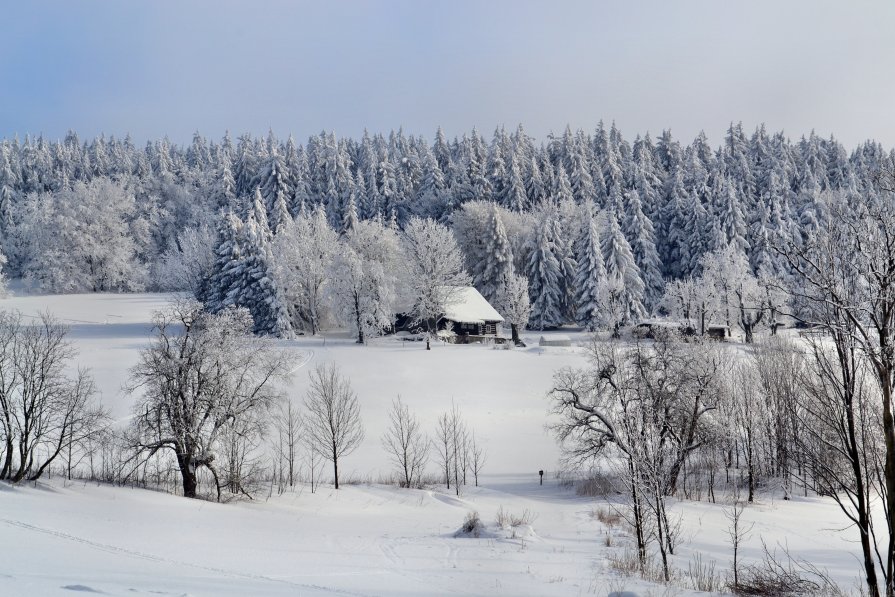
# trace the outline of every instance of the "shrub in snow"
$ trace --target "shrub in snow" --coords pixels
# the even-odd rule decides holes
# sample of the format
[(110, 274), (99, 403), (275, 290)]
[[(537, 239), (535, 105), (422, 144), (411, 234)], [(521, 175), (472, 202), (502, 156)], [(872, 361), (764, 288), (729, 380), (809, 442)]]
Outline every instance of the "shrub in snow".
[(480, 537), (484, 527), (484, 526), (477, 511), (469, 511), (466, 516), (464, 521), (461, 527), (454, 536), (466, 536), (476, 538)]
[(512, 528), (514, 529), (525, 526), (530, 526), (538, 516), (526, 508), (519, 514), (515, 514), (504, 510), (501, 505), (496, 514), (495, 521), (500, 528), (506, 530)]

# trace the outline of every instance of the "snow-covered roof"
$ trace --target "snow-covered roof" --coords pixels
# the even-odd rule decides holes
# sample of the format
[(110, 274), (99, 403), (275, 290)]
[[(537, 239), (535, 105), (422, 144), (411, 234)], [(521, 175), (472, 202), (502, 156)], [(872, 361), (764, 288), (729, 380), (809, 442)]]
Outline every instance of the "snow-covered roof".
[(448, 304), (445, 309), (444, 318), (458, 323), (483, 323), (487, 321), (503, 322), (505, 320), (474, 287), (461, 287), (451, 287)]

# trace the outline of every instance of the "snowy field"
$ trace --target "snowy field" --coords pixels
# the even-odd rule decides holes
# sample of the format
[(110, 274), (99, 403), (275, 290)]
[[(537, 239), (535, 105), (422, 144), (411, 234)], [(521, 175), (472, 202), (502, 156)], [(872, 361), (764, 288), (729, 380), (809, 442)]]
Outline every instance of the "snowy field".
[[(218, 504), (184, 499), (159, 492), (48, 480), (35, 486), (0, 486), (0, 595), (68, 595), (79, 592), (119, 595), (606, 595), (623, 590), (639, 596), (692, 594), (621, 577), (610, 569), (606, 559), (625, 539), (606, 545), (607, 529), (591, 515), (601, 504), (559, 486), (553, 476), (559, 452), (546, 428), (548, 402), (545, 396), (556, 368), (586, 363), (580, 348), (537, 348), (538, 334), (525, 334), (526, 349), (500, 350), (485, 346), (435, 345), (427, 352), (423, 343), (380, 339), (363, 348), (342, 334), (287, 342), (295, 354), (295, 376), (288, 393), (298, 404), (303, 397), (308, 367), (331, 360), (339, 364), (359, 394), (367, 439), (359, 450), (344, 460), (345, 478), (376, 478), (389, 470), (380, 442), (390, 402), (398, 393), (431, 433), (438, 415), (455, 400), (489, 453), (481, 488), (468, 487), (461, 499), (439, 490), (404, 490), (376, 485), (350, 485), (337, 492), (325, 486), (313, 494), (306, 488), (249, 503)], [(132, 400), (120, 391), (128, 370), (151, 334), (151, 312), (166, 305), (166, 295), (21, 296), (0, 301), (0, 307), (32, 315), (47, 309), (69, 323), (81, 364), (92, 369), (104, 402), (122, 424), (128, 417)], [(776, 500), (767, 495), (744, 515), (756, 525), (743, 550), (746, 560), (760, 555), (761, 541), (788, 546), (793, 555), (825, 568), (844, 586), (853, 587), (859, 571), (857, 543), (833, 503), (820, 499)], [(721, 505), (686, 503), (673, 506), (684, 517), (684, 543), (672, 564), (683, 571), (696, 551), (726, 568), (730, 561), (726, 519)], [(499, 507), (518, 515), (527, 509), (534, 515), (530, 528), (499, 530), (493, 520)], [(488, 529), (479, 539), (453, 537), (469, 510), (479, 512)], [(547, 469), (543, 488), (537, 482), (537, 469)], [(586, 339), (573, 333), (573, 344)]]

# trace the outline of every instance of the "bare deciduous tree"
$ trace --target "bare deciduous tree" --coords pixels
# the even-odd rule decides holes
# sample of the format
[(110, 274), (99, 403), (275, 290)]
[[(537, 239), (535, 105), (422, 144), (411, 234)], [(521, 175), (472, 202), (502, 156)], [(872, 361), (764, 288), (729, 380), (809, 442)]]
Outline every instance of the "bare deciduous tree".
[(288, 379), (288, 354), (275, 348), (271, 341), (253, 336), (251, 318), (244, 309), (228, 309), (214, 315), (203, 312), (199, 302), (182, 301), (155, 316), (155, 336), (132, 371), (128, 390), (133, 393), (143, 390), (135, 406), (135, 416), (126, 437), (134, 453), (131, 459), (139, 463), (161, 451), (170, 452), (176, 459), (185, 497), (197, 497), (198, 471), (205, 467), (215, 479), (218, 500), (222, 486), (216, 462), (217, 451), (225, 449), (223, 442), (229, 432), (257, 435), (266, 427), (269, 412), (280, 397), (274, 383)]
[(430, 443), (428, 439), (422, 431), (418, 420), (401, 400), (400, 395), (393, 403), (389, 413), (390, 425), (382, 437), (382, 444), (401, 477), (401, 485), (408, 488), (418, 486), (421, 481), (421, 477), (427, 463)]
[(276, 426), (277, 430), (277, 443), (276, 447), (277, 457), (277, 473), (280, 481), (281, 491), (287, 484), (290, 488), (294, 486), (297, 469), (298, 450), (301, 439), (301, 431), (303, 422), (299, 413), (292, 401), (287, 399), (284, 403), (280, 405)]
[(747, 524), (741, 519), (746, 506), (742, 501), (735, 499), (734, 503), (724, 513), (729, 522), (727, 533), (731, 544), (733, 555), (732, 569), (733, 577), (733, 587), (735, 591), (739, 585), (739, 554), (743, 542), (747, 540), (754, 526), (754, 523)]
[[(847, 426), (845, 432), (836, 434), (836, 450), (853, 469), (847, 474), (849, 488), (841, 494), (848, 496), (846, 514), (857, 518), (864, 555), (865, 578), (870, 595), (895, 596), (895, 208), (895, 172), (890, 164), (878, 181), (882, 191), (857, 198), (829, 194), (822, 197), (829, 215), (822, 226), (803, 242), (781, 241), (774, 248), (787, 262), (795, 276), (790, 289), (797, 309), (795, 316), (817, 323), (831, 336), (835, 354), (829, 356), (814, 350), (814, 363), (821, 369), (830, 369), (824, 377), (828, 386), (821, 394), (814, 392), (822, 419)], [(861, 413), (862, 401), (854, 386), (855, 361), (865, 360), (881, 397), (866, 415)], [(866, 504), (866, 483), (875, 477), (879, 480), (878, 492), (885, 506), (885, 527), (880, 523), (876, 536), (870, 536), (874, 529), (872, 511)], [(867, 437), (882, 437), (882, 455), (873, 473), (861, 466), (863, 440)], [(867, 421), (879, 421), (876, 431), (868, 432)], [(877, 575), (876, 562), (882, 571), (882, 583)], [(874, 559), (876, 545), (884, 546)], [(815, 435), (819, 441), (829, 441), (824, 437)]]
[(310, 374), (310, 386), (304, 403), (307, 410), (307, 431), (314, 449), (321, 456), (333, 464), (334, 481), (335, 489), (339, 489), (339, 478), (338, 469), (339, 459), (355, 450), (363, 440), (364, 434), (357, 397), (348, 381), (334, 364), (318, 365)]
[(703, 421), (706, 414), (716, 408), (712, 401), (720, 393), (720, 373), (723, 369), (723, 361), (717, 349), (706, 343), (685, 343), (670, 335), (650, 344), (640, 344), (627, 348), (594, 340), (591, 346), (591, 367), (587, 369), (565, 368), (556, 373), (552, 393), (554, 413), (559, 417), (553, 428), (562, 444), (568, 463), (583, 466), (598, 458), (617, 465), (629, 495), (641, 564), (645, 566), (646, 544), (653, 537), (661, 555), (665, 579), (671, 578), (668, 560), (679, 540), (678, 524), (669, 517), (665, 498), (674, 492), (682, 467), (692, 454), (707, 441)]
[(99, 432), (107, 418), (105, 411), (91, 402), (95, 392), (92, 379), (85, 370), (78, 370), (74, 377), (69, 376), (67, 369), (76, 352), (66, 339), (67, 329), (49, 314), (43, 314), (36, 322), (25, 322), (20, 314), (0, 313), (0, 436), (3, 440), (0, 450), (0, 479), (9, 479), (13, 482), (38, 479), (64, 450), (68, 452), (70, 464), (75, 449)]
[(451, 472), (453, 464), (453, 452), (451, 444), (451, 423), (449, 413), (442, 413), (439, 417), (437, 422), (435, 438), (434, 442), (439, 465), (448, 491), (451, 485)]
[(473, 433), (471, 437), (470, 448), (470, 466), (473, 474), (475, 486), (478, 486), (479, 475), (481, 472), (487, 460), (487, 456), (483, 446), (477, 441), (475, 433)]

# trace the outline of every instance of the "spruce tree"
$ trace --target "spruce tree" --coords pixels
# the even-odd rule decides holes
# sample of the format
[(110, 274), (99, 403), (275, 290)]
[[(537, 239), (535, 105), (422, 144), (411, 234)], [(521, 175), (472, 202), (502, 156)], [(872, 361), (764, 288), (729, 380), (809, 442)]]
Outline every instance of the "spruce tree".
[(606, 279), (606, 272), (597, 223), (594, 218), (592, 203), (588, 202), (585, 209), (585, 220), (582, 226), (581, 233), (576, 243), (576, 277), (575, 281), (577, 310), (576, 321), (587, 329), (592, 331), (597, 329), (601, 320), (601, 304), (603, 289)]
[(255, 334), (292, 337), (291, 319), (274, 276), (274, 262), (268, 242), (261, 227), (251, 214), (241, 229), (240, 244), (242, 251), (241, 266), (238, 271), (240, 280), (231, 287), (225, 302), (234, 306), (247, 308), (252, 316)]
[(268, 211), (261, 194), (260, 187), (256, 187), (251, 208), (250, 206), (249, 217), (253, 217), (259, 229), (259, 233), (263, 235), (265, 239), (269, 239), (271, 235), (271, 229), (268, 217)]
[(632, 250), (620, 227), (617, 216), (614, 212), (604, 212), (604, 224), (601, 236), (601, 249), (605, 260), (606, 276), (613, 294), (609, 299), (617, 318), (612, 323), (617, 334), (619, 326), (627, 324), (645, 314), (643, 303), (645, 290), (640, 271), (635, 262)]
[(278, 233), (288, 225), (293, 220), (289, 212), (285, 192), (279, 191), (273, 205), (271, 232), (275, 234)]
[(505, 197), (505, 206), (512, 211), (521, 212), (528, 206), (528, 199), (526, 192), (523, 178), (517, 158), (514, 154), (511, 161), (508, 184)]
[(227, 299), (231, 290), (239, 283), (241, 266), (243, 257), (240, 242), (243, 224), (242, 220), (228, 211), (221, 219), (218, 226), (218, 239), (215, 251), (215, 262), (208, 279), (202, 284), (199, 298), (210, 312), (216, 312), (228, 306)]
[(552, 220), (549, 216), (539, 224), (528, 248), (528, 260), (526, 270), (531, 310), (529, 324), (529, 328), (540, 330), (561, 325), (563, 321), (563, 309), (560, 262), (557, 256), (554, 234), (555, 230)]
[(514, 273), (512, 250), (499, 212), (496, 205), (491, 209), (486, 230), (486, 236), (484, 240), (483, 267), (478, 284), (478, 288), (485, 299), (491, 302), (497, 301), (498, 288), (504, 276), (508, 276)]
[(545, 181), (536, 157), (532, 156), (526, 174), (527, 175), (525, 188), (527, 196), (532, 205), (538, 205), (549, 196), (549, 188)]
[(661, 297), (664, 289), (664, 282), (661, 272), (661, 263), (655, 243), (655, 233), (652, 222), (645, 216), (640, 202), (639, 193), (635, 190), (630, 190), (626, 195), (624, 226), (623, 232), (631, 247), (635, 262), (640, 272), (645, 286), (644, 303), (650, 307), (654, 306)]
[(715, 212), (722, 232), (727, 244), (732, 244), (744, 253), (748, 252), (748, 243), (746, 239), (746, 226), (742, 203), (738, 194), (735, 183), (725, 176), (721, 175), (715, 186)]

